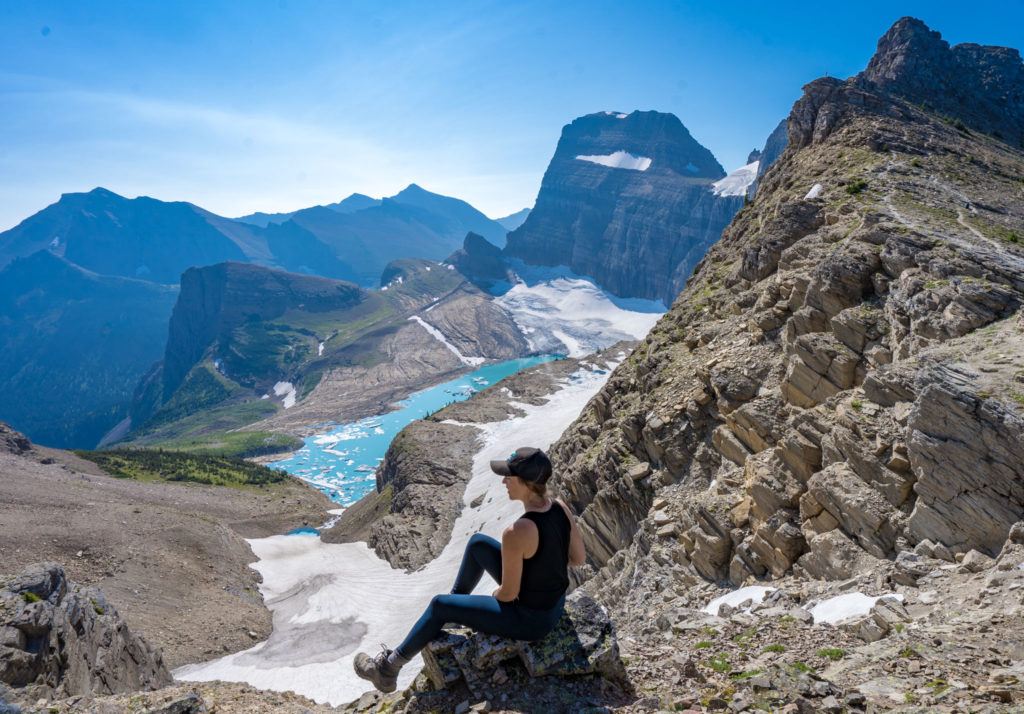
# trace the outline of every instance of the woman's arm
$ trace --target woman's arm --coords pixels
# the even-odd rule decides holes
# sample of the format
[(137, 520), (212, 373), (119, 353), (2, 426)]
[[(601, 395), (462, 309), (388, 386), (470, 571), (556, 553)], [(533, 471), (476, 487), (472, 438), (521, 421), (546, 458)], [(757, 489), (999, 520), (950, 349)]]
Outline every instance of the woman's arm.
[(531, 521), (524, 519), (519, 519), (511, 526), (505, 529), (502, 535), (501, 555), (502, 559), (502, 580), (500, 586), (493, 592), (493, 596), (500, 601), (511, 602), (517, 598), (520, 590), (523, 566), (524, 554), (528, 551), (531, 541), (535, 544), (539, 536), (535, 524)]
[(569, 549), (569, 565), (576, 567), (583, 565), (586, 561), (586, 556), (585, 549), (581, 533), (577, 524), (576, 519), (567, 505), (560, 499), (555, 500), (565, 511), (571, 525), (571, 529)]

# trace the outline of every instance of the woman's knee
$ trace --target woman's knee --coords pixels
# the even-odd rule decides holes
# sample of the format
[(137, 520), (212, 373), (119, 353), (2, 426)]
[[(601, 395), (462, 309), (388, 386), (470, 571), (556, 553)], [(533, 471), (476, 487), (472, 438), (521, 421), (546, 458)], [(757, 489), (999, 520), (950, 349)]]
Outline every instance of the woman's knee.
[(496, 556), (500, 557), (501, 547), (500, 543), (496, 540), (488, 536), (481, 533), (475, 533), (469, 540), (466, 547), (466, 551), (479, 558), (481, 557)]
[(494, 547), (495, 545), (499, 545), (496, 540), (482, 533), (478, 532), (471, 536), (467, 544), (467, 548), (475, 548)]

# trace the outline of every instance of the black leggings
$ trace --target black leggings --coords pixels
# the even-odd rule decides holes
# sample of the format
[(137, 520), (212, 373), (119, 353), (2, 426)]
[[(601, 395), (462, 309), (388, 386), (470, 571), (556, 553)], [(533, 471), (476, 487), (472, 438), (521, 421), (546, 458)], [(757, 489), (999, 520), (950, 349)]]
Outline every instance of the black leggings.
[(563, 611), (564, 598), (551, 610), (538, 610), (513, 603), (500, 601), (492, 596), (470, 595), (486, 571), (499, 584), (501, 580), (501, 544), (494, 539), (479, 533), (471, 537), (465, 549), (461, 565), (451, 594), (435, 596), (402, 643), (396, 649), (402, 657), (411, 658), (423, 649), (429, 641), (437, 637), (446, 623), (468, 626), (480, 632), (521, 640), (537, 640), (547, 635), (558, 621)]

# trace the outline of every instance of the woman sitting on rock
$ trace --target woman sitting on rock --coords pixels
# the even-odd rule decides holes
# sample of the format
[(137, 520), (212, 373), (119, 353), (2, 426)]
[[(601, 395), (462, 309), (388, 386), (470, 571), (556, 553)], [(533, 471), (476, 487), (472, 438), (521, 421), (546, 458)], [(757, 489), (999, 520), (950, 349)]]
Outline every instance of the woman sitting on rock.
[[(393, 650), (385, 649), (375, 658), (361, 652), (355, 656), (354, 667), (358, 676), (371, 682), (382, 692), (395, 691), (398, 671), (439, 634), (446, 622), (468, 626), (478, 631), (519, 640), (540, 640), (552, 630), (562, 615), (568, 583), (568, 565), (578, 566), (584, 563), (585, 553), (579, 530), (566, 504), (546, 496), (546, 484), (552, 473), (550, 460), (543, 451), (533, 448), (519, 448), (505, 461), (490, 461), (491, 470), (502, 476), (510, 500), (522, 501), (526, 512), (503, 532), (501, 543), (479, 532), (469, 539), (451, 594), (435, 596), (402, 643)], [(501, 585), (490, 596), (470, 595), (485, 571)]]

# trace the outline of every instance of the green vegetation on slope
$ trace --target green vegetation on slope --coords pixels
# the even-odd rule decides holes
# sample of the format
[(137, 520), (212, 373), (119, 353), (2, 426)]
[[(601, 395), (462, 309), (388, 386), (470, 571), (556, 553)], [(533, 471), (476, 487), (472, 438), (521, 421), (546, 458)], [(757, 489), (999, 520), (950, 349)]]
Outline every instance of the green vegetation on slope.
[(204, 361), (192, 368), (181, 385), (168, 402), (161, 406), (145, 425), (146, 429), (150, 430), (158, 425), (183, 419), (190, 415), (220, 403), (239, 391), (237, 386), (222, 377), (210, 363)]
[(243, 458), (294, 451), (304, 446), (302, 440), (293, 436), (265, 431), (231, 431), (229, 432), (212, 432), (153, 442), (152, 446), (169, 451), (178, 451), (201, 455)]
[(76, 451), (78, 455), (95, 463), (112, 475), (141, 481), (177, 481), (236, 487), (247, 486), (263, 486), (284, 481), (289, 478), (286, 474), (238, 458), (200, 455), (158, 450), (130, 449), (119, 449), (108, 451)]

